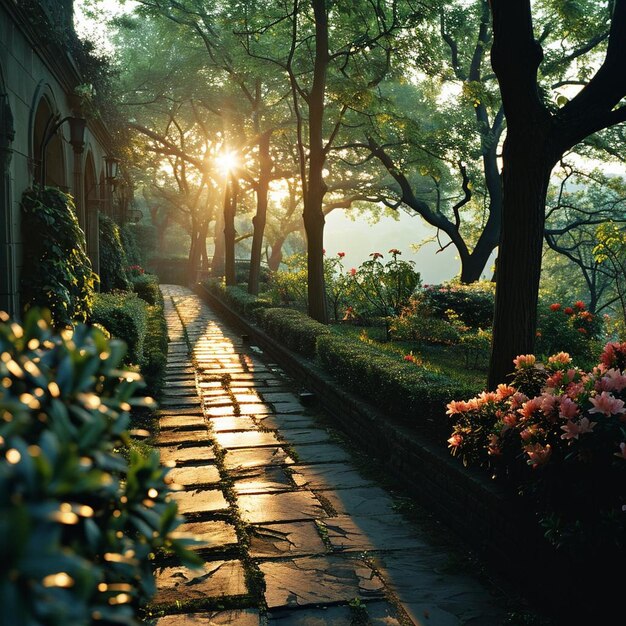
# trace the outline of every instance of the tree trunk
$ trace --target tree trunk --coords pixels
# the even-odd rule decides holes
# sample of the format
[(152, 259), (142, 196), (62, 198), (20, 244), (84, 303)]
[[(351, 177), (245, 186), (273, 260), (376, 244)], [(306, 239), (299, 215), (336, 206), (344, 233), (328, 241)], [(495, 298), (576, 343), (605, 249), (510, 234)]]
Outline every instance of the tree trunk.
[(545, 146), (545, 130), (530, 126), (513, 134), (510, 129), (504, 148), (503, 157), (503, 218), (498, 262), (492, 350), (488, 382), (488, 388), (493, 389), (500, 383), (508, 382), (509, 374), (514, 370), (513, 361), (517, 355), (531, 353), (534, 349), (537, 306), (542, 254), (546, 196), (551, 172), (554, 162)]
[(224, 211), (218, 211), (217, 212), (214, 230), (214, 252), (211, 265), (211, 272), (212, 276), (217, 277), (224, 275), (225, 261), (224, 227)]
[(271, 252), (267, 260), (268, 266), (271, 271), (276, 271), (278, 270), (283, 257), (282, 248), (287, 237), (281, 236), (275, 240), (271, 246)]
[(224, 204), (224, 232), (225, 254), (225, 263), (224, 270), (225, 280), (227, 285), (236, 285), (235, 246), (236, 231), (235, 230), (235, 221), (237, 198), (237, 181), (231, 176), (227, 186)]
[(304, 199), (303, 216), (307, 240), (308, 296), (308, 312), (312, 318), (324, 324), (328, 324), (328, 314), (325, 289), (323, 255), (324, 220), (323, 209), (323, 200), (326, 190), (323, 174), (323, 170), (326, 156), (323, 144), (323, 126), (325, 107), (326, 74), (329, 60), (328, 45), (328, 14), (325, 0), (312, 0), (315, 19), (315, 60), (313, 81), (308, 101), (309, 119), (309, 156), (308, 183)]
[(273, 165), (270, 155), (270, 142), (271, 132), (264, 133), (259, 142), (259, 176), (257, 190), (257, 209), (253, 220), (253, 234), (248, 284), (248, 293), (258, 296), (260, 277), (261, 263), (264, 233), (266, 222), (270, 178)]

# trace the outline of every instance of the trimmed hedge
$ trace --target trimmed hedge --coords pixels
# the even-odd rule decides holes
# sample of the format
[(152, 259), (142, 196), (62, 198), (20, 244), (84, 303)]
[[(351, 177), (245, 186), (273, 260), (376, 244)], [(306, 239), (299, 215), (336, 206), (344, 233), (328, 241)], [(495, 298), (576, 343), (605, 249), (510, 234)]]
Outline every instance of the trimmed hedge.
[(127, 271), (128, 261), (122, 244), (119, 227), (111, 218), (104, 214), (99, 214), (99, 221), (100, 249), (100, 283), (101, 291), (106, 292), (110, 292), (117, 289), (127, 291), (131, 286), (128, 278)]
[(91, 319), (91, 323), (97, 323), (103, 326), (110, 332), (112, 336), (123, 340), (127, 345), (126, 362), (141, 365), (144, 361), (144, 346), (148, 322), (148, 315), (147, 304), (134, 293), (112, 293), (108, 294), (96, 294)]
[(158, 399), (163, 389), (165, 370), (167, 359), (168, 343), (167, 324), (164, 315), (162, 296), (156, 304), (148, 307), (147, 331), (144, 342), (143, 359), (140, 364), (141, 372), (152, 395)]
[(280, 308), (256, 308), (256, 315), (259, 325), (268, 333), (288, 348), (306, 357), (312, 358), (315, 356), (317, 343), (320, 338), (330, 335), (331, 331), (328, 327), (312, 319), (303, 313), (292, 309)]
[(131, 276), (131, 281), (133, 290), (139, 297), (150, 305), (154, 305), (163, 301), (159, 287), (159, 281), (157, 276), (153, 274), (141, 274), (140, 276)]
[(266, 299), (249, 294), (245, 288), (241, 286), (226, 286), (221, 281), (215, 280), (210, 280), (205, 282), (204, 286), (212, 293), (224, 301), (233, 309), (247, 317), (257, 320), (258, 309), (273, 307), (273, 303)]
[(187, 285), (189, 281), (188, 274), (188, 258), (179, 256), (165, 257), (155, 257), (147, 259), (146, 266), (150, 271), (159, 277), (159, 282), (166, 284), (172, 284)]
[(387, 355), (365, 344), (326, 333), (317, 338), (317, 353), (322, 364), (342, 385), (359, 394), (387, 413), (409, 423), (412, 428), (441, 440), (449, 437), (449, 424), (445, 414), (445, 405), (453, 399), (468, 397), (480, 390), (453, 380), (446, 376), (415, 365), (411, 365)]

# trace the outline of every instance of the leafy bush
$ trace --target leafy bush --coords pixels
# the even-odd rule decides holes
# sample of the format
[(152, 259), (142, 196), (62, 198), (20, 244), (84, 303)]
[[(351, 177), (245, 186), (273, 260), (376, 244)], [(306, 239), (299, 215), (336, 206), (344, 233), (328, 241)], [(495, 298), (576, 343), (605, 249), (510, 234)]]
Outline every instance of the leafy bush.
[(138, 296), (140, 298), (149, 304), (154, 305), (161, 301), (162, 299), (161, 293), (159, 287), (159, 282), (157, 276), (143, 273), (138, 275), (132, 275), (131, 278), (132, 289)]
[(54, 326), (68, 326), (77, 321), (86, 321), (89, 316), (93, 302), (95, 283), (98, 277), (92, 272), (91, 263), (86, 253), (85, 236), (79, 225), (71, 197), (55, 188), (28, 190), (22, 196), (23, 265), (21, 285), (22, 299), (26, 309), (32, 306), (45, 307), (51, 311)]
[(438, 285), (425, 285), (419, 296), (420, 303), (426, 309), (430, 311), (432, 316), (446, 319), (448, 311), (453, 311), (463, 323), (472, 328), (486, 328), (491, 327), (493, 322), (495, 286), (492, 282), (480, 281), (470, 284), (463, 284), (454, 282)]
[(139, 365), (147, 386), (153, 396), (159, 399), (164, 383), (165, 369), (167, 361), (168, 342), (167, 325), (164, 315), (162, 298), (156, 304), (147, 307), (147, 330), (144, 342), (143, 358)]
[(401, 340), (410, 340), (432, 344), (452, 345), (460, 342), (461, 334), (456, 325), (438, 316), (431, 315), (424, 307), (418, 299), (412, 299), (408, 306), (404, 307), (399, 316), (392, 319), (389, 326), (391, 338)]
[(303, 313), (292, 309), (282, 308), (256, 308), (258, 323), (267, 333), (277, 339), (286, 347), (307, 357), (314, 357), (316, 353), (316, 344), (318, 339), (331, 333), (328, 327), (312, 319)]
[(95, 299), (91, 318), (91, 322), (100, 324), (108, 330), (113, 337), (121, 339), (127, 344), (128, 350), (126, 362), (140, 365), (144, 360), (144, 344), (146, 335), (148, 314), (146, 303), (133, 293), (119, 293), (97, 294)]
[(414, 270), (414, 263), (399, 260), (400, 251), (396, 249), (390, 249), (391, 260), (384, 264), (381, 260), (383, 255), (377, 252), (370, 254), (371, 258), (360, 265), (358, 269), (351, 269), (348, 275), (350, 279), (346, 296), (357, 315), (368, 317), (376, 316), (381, 317), (398, 315), (403, 308), (407, 306), (413, 293), (420, 283), (420, 274)]
[(598, 353), (594, 354), (598, 347), (597, 342), (603, 332), (603, 322), (602, 317), (588, 312), (582, 301), (578, 301), (571, 306), (563, 306), (559, 303), (553, 303), (549, 305), (543, 303), (539, 305), (538, 316), (538, 326), (536, 346), (536, 352), (543, 357), (561, 351), (566, 351), (575, 359), (580, 361), (583, 366), (590, 366)]
[(127, 222), (120, 227), (120, 237), (127, 261), (131, 265), (143, 265), (144, 261), (137, 239), (137, 229), (138, 225)]
[(266, 295), (270, 298), (277, 304), (293, 307), (303, 311), (307, 309), (308, 298), (307, 293), (308, 278), (307, 271), (307, 258), (306, 254), (298, 253), (285, 258), (283, 262), (286, 266), (286, 270), (279, 270), (271, 274), (269, 282), (269, 288)]
[(270, 300), (250, 294), (242, 286), (226, 286), (221, 280), (209, 280), (204, 283), (205, 288), (228, 304), (232, 309), (250, 318), (255, 320), (257, 316), (256, 314), (258, 309), (267, 308), (274, 306)]
[(487, 367), (489, 363), (492, 339), (492, 334), (490, 330), (479, 329), (476, 331), (463, 333), (460, 338), (459, 343), (464, 355), (466, 368), (471, 368), (476, 369), (480, 367)]
[(566, 547), (579, 556), (592, 556), (601, 551), (619, 559), (616, 552), (625, 548), (626, 522), (623, 510), (626, 499), (626, 407), (626, 343), (609, 343), (605, 348), (599, 365), (588, 373), (573, 366), (570, 356), (566, 352), (551, 356), (542, 367), (537, 367), (534, 354), (519, 356), (515, 361), (515, 378), (511, 386), (500, 385), (495, 392), (484, 392), (469, 401), (452, 401), (447, 408), (453, 420), (453, 430), (449, 442), (452, 454), (461, 456), (464, 462), (486, 466), (498, 476), (509, 476), (517, 490), (526, 493), (531, 499), (541, 518), (548, 539), (557, 547)]
[(130, 408), (148, 403), (136, 395), (141, 384), (139, 375), (119, 369), (124, 350), (120, 342), (106, 340), (99, 330), (82, 325), (55, 336), (34, 309), (28, 312), (23, 327), (5, 320), (0, 325), (0, 349), (6, 357), (0, 363), (0, 375), (4, 381), (0, 395), (0, 492), (0, 557), (2, 561), (0, 621), (4, 624), (63, 626), (83, 626), (96, 620), (101, 624), (136, 625), (137, 609), (148, 601), (155, 591), (150, 554), (164, 550), (191, 560), (181, 540), (173, 539), (172, 532), (179, 523), (176, 504), (170, 501), (164, 478), (167, 470), (160, 465), (157, 451), (146, 458), (126, 449), (131, 440), (128, 430)]
[(358, 393), (387, 413), (408, 422), (411, 427), (441, 440), (445, 440), (448, 425), (445, 419), (445, 403), (450, 399), (458, 396), (461, 390), (469, 391), (470, 387), (414, 363), (404, 362), (389, 355), (382, 354), (374, 347), (335, 335), (323, 335), (318, 338), (317, 349), (320, 360), (326, 369), (344, 386)]
[(111, 218), (104, 214), (100, 214), (99, 219), (100, 247), (100, 281), (101, 291), (108, 292), (115, 290), (131, 291), (131, 286), (127, 274), (127, 270), (128, 262), (122, 244), (120, 236), (120, 230), (118, 226)]

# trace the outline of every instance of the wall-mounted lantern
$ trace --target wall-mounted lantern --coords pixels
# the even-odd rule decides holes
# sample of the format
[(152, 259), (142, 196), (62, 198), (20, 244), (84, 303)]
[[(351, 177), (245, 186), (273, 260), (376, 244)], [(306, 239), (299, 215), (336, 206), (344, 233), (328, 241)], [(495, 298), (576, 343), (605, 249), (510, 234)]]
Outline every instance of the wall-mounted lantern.
[(120, 161), (116, 157), (110, 156), (105, 156), (106, 174), (106, 179), (109, 184), (114, 185), (119, 175), (119, 169)]

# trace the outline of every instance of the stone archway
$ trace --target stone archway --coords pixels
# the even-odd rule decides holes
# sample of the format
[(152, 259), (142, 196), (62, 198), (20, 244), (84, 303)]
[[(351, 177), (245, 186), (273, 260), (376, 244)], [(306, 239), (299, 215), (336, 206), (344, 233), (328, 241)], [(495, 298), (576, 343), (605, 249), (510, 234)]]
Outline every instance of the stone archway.
[(12, 144), (15, 134), (12, 112), (4, 80), (2, 67), (0, 65), (0, 309), (12, 315), (18, 313), (18, 289), (14, 217), (12, 202), (11, 181), (11, 172)]

